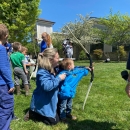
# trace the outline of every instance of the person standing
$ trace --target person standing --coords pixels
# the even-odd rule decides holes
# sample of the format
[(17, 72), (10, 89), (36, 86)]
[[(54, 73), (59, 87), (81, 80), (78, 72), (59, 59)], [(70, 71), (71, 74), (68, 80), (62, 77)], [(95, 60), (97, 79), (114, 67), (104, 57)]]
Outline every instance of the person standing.
[[(30, 62), (30, 58), (28, 54), (27, 56), (27, 53), (28, 49), (26, 47), (22, 46), (21, 51), (22, 55), (23, 53), (25, 57), (25, 61), (24, 61), (26, 65), (26, 67), (28, 71), (28, 73), (26, 74), (28, 82), (29, 89), (31, 89), (30, 76), (30, 66), (34, 66), (36, 65)], [(22, 86), (24, 86), (23, 84)]]
[(7, 51), (7, 52), (9, 56), (12, 52), (12, 46), (7, 40), (4, 44), (5, 47)]
[(73, 48), (71, 44), (71, 42), (68, 42), (70, 43), (66, 45), (66, 58), (72, 58), (73, 54)]
[(59, 86), (59, 90), (58, 97), (59, 95), (58, 109), (59, 115), (62, 122), (66, 122), (67, 118), (69, 118), (73, 120), (76, 120), (77, 118), (78, 117), (74, 116), (71, 114), (72, 110), (72, 100), (75, 96), (76, 92), (76, 88), (77, 88), (79, 82), (83, 77), (88, 75), (89, 71), (90, 71), (92, 70), (88, 67), (75, 66), (74, 63), (74, 61), (70, 58), (66, 58), (61, 61), (60, 66), (59, 74), (66, 73), (67, 76), (66, 77), (64, 81), (60, 82)]
[(42, 40), (39, 45), (40, 47), (40, 52), (42, 52), (47, 48), (53, 48), (52, 41), (52, 40), (49, 34), (45, 32), (43, 32), (41, 36)]
[(0, 62), (0, 130), (9, 130), (10, 128), (10, 123), (13, 118), (14, 114), (14, 99), (13, 95), (14, 89), (14, 84), (12, 79), (12, 75), (9, 59), (6, 49), (2, 44), (4, 44), (6, 41), (8, 37), (9, 33), (7, 28), (4, 24), (0, 24), (0, 57), (1, 55)]
[(17, 42), (14, 42), (13, 44), (13, 48), (14, 52), (10, 55), (10, 59), (12, 64), (14, 75), (15, 86), (17, 91), (17, 95), (20, 95), (21, 94), (20, 89), (20, 80), (21, 78), (24, 85), (25, 91), (25, 96), (28, 96), (29, 94), (29, 89), (27, 77), (26, 75), (28, 72), (26, 67), (25, 58), (24, 54), (23, 54), (19, 51), (21, 51), (21, 43)]
[(63, 52), (65, 56), (65, 58), (72, 58), (73, 54), (73, 48), (72, 44), (69, 39), (65, 39), (62, 44), (63, 50)]

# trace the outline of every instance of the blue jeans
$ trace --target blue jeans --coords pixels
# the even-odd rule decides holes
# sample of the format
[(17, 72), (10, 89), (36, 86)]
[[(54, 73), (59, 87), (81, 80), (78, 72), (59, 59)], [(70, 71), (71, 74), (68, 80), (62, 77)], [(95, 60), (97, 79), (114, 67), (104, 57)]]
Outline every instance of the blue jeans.
[(72, 98), (68, 98), (70, 99), (62, 99), (64, 100), (60, 99), (59, 100), (59, 108), (60, 110), (59, 109), (60, 115), (60, 119), (66, 118), (66, 115), (71, 113), (72, 107)]
[(23, 69), (19, 67), (15, 67), (13, 73), (14, 71), (14, 78), (15, 86), (19, 86), (20, 84), (20, 79), (21, 79), (23, 84), (26, 85), (28, 85), (28, 80), (26, 75)]
[(7, 130), (11, 129), (8, 127), (10, 127), (10, 123), (13, 117), (14, 107), (14, 98), (12, 93), (8, 93), (9, 89), (7, 85), (0, 85), (0, 130)]

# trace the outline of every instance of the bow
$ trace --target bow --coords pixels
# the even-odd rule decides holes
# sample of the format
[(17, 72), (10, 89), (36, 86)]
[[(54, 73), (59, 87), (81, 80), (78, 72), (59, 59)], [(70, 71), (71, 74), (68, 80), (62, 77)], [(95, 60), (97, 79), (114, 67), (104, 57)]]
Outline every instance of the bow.
[(86, 49), (75, 36), (67, 25), (66, 26), (67, 28), (72, 35), (76, 40), (78, 43), (82, 48), (85, 52), (87, 57), (88, 57), (89, 61), (90, 61), (90, 65), (91, 71), (90, 70), (91, 74), (91, 77), (89, 86), (87, 91), (83, 105), (83, 111), (85, 106), (90, 90), (91, 90), (91, 89), (94, 77), (93, 67), (92, 60), (91, 56), (90, 55)]

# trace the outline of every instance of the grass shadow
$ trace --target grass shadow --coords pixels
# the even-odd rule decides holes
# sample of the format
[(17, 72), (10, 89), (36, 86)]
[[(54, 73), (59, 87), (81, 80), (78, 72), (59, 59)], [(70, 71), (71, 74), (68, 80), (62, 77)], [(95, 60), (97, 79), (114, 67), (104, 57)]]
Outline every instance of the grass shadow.
[(36, 81), (36, 77), (32, 77), (31, 80)]
[[(91, 120), (85, 120), (83, 121), (78, 121), (80, 122), (76, 121), (71, 121), (72, 123), (68, 125), (68, 126), (67, 130), (112, 130), (115, 125), (116, 127), (116, 124), (115, 123), (105, 122), (98, 122)], [(118, 129), (117, 129), (115, 130), (120, 130)]]

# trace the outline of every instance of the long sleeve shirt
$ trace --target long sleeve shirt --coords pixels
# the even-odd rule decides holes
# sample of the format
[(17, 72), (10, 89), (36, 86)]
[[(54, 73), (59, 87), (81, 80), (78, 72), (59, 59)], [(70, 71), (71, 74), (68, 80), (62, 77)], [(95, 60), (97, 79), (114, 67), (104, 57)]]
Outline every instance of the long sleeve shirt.
[(80, 80), (85, 76), (88, 75), (89, 71), (87, 68), (83, 67), (78, 67), (78, 66), (76, 67), (72, 70), (71, 71), (67, 70), (64, 70), (59, 73), (61, 74), (66, 73), (66, 77), (64, 81), (62, 81), (59, 85), (59, 98), (62, 99), (74, 98), (76, 93), (76, 89)]
[(14, 84), (12, 78), (12, 73), (10, 64), (8, 55), (7, 54), (6, 48), (2, 45), (0, 45), (0, 85), (6, 85), (6, 83), (9, 87), (10, 88), (14, 87)]
[(47, 43), (44, 41), (42, 41), (40, 47), (42, 53), (47, 47)]
[(34, 111), (38, 113), (43, 116), (55, 118), (57, 109), (58, 97), (58, 86), (61, 81), (61, 80), (58, 76), (56, 77), (48, 71), (44, 69), (38, 69), (36, 77), (36, 88), (33, 93), (30, 107), (32, 111)]

